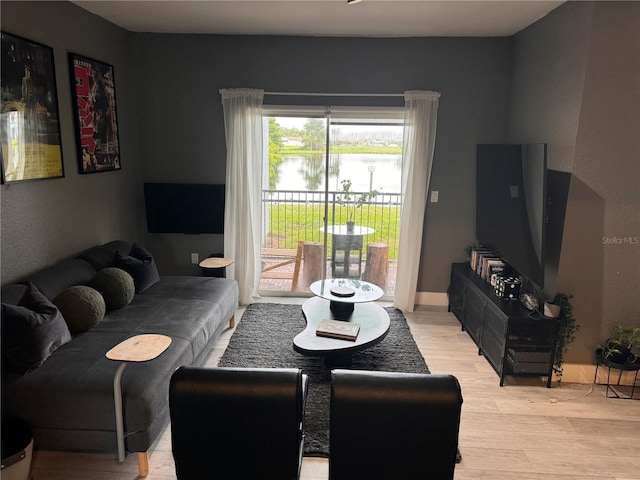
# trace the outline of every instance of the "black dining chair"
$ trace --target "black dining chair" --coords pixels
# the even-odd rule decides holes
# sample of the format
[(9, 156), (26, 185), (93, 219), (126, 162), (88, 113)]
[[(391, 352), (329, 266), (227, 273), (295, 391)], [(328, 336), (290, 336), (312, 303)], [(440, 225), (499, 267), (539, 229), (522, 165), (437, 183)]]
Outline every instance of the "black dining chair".
[(364, 480), (413, 479), (450, 480), (454, 478), (462, 397), (460, 387), (456, 378), (450, 375), (441, 375), (345, 370), (332, 370), (332, 382), (330, 404), (330, 443), (329, 476), (330, 480)]
[(195, 480), (216, 478), (246, 480), (282, 480), (299, 478), (302, 459), (304, 436), (304, 417), (309, 378), (298, 369), (199, 368), (181, 367), (172, 375), (169, 394), (172, 448), (178, 480)]

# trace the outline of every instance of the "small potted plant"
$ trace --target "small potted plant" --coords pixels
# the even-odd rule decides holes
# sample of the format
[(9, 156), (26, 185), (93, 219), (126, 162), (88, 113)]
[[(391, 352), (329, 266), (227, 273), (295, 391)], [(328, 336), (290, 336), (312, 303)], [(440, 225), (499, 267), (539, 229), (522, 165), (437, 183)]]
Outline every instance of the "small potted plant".
[(612, 336), (596, 349), (596, 356), (611, 363), (619, 365), (634, 365), (640, 363), (640, 359), (638, 355), (640, 352), (640, 327), (625, 327), (619, 324), (614, 330)]
[(570, 344), (574, 341), (580, 326), (573, 315), (573, 307), (571, 303), (572, 295), (558, 292), (550, 303), (559, 306), (559, 315), (560, 321), (553, 369), (556, 375), (560, 377), (563, 375), (563, 371), (564, 357)]
[(356, 210), (366, 203), (370, 201), (377, 196), (379, 192), (376, 190), (370, 190), (372, 191), (362, 193), (358, 195), (351, 191), (352, 181), (347, 179), (348, 180), (342, 180), (342, 192), (335, 198), (338, 204), (346, 207), (347, 217), (347, 221), (346, 223), (348, 232), (353, 232), (355, 221)]

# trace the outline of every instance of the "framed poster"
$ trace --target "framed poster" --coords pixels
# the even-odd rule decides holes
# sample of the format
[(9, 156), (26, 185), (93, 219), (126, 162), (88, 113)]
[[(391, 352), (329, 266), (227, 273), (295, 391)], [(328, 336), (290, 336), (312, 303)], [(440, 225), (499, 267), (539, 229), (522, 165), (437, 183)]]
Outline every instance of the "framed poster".
[(121, 169), (114, 74), (114, 66), (69, 52), (70, 76), (72, 83), (72, 95), (74, 119), (79, 156), (78, 161), (80, 174), (85, 174), (116, 170)]
[(1, 69), (0, 132), (2, 176), (3, 183), (64, 177), (56, 82), (55, 78), (53, 52), (52, 48), (36, 42), (1, 31)]

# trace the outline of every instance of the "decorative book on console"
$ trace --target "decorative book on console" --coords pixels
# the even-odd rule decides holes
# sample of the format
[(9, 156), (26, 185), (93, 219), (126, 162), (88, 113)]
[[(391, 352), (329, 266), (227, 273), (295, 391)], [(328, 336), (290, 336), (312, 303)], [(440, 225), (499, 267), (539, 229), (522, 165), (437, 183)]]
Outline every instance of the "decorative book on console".
[(316, 335), (326, 337), (355, 341), (359, 332), (360, 324), (336, 320), (322, 320), (316, 330)]
[(472, 270), (480, 276), (484, 280), (491, 283), (494, 287), (497, 276), (505, 276), (509, 271), (509, 265), (491, 251), (482, 247), (472, 249), (470, 266)]
[(481, 266), (481, 259), (483, 255), (493, 255), (491, 251), (483, 247), (475, 248), (472, 251), (470, 265), (471, 268), (474, 272), (479, 273), (479, 263)]

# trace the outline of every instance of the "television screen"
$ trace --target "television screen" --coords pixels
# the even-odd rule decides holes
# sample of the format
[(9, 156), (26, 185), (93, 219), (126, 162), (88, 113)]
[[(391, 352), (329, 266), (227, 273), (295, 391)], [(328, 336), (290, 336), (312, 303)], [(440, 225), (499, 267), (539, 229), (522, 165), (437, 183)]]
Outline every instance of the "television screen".
[(546, 200), (546, 144), (510, 145), (477, 145), (476, 208), (476, 237), (478, 241), (501, 257), (522, 275), (540, 287), (544, 287)]
[(148, 233), (224, 234), (224, 212), (225, 186), (214, 184), (145, 183), (144, 188)]

